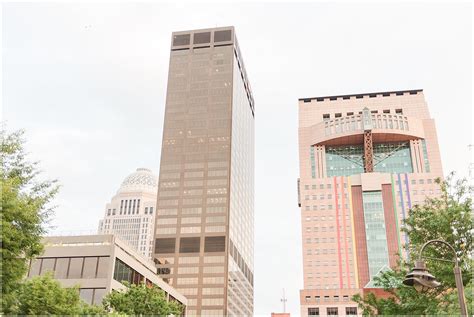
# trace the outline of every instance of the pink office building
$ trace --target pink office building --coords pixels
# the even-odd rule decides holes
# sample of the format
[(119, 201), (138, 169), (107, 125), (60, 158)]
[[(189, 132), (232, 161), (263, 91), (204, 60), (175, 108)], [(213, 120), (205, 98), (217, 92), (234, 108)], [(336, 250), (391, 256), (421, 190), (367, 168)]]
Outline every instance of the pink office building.
[(304, 289), (300, 291), (301, 316), (358, 315), (357, 306), (351, 299), (353, 295), (374, 287), (372, 278), (382, 271), (394, 266), (397, 261), (397, 253), (410, 257), (403, 250), (403, 245), (409, 242), (400, 230), (401, 223), (413, 205), (424, 203), (425, 197), (439, 195), (439, 188), (434, 180), (443, 175), (434, 120), (430, 116), (422, 90), (401, 91), (308, 98), (299, 99), (299, 138), (300, 178), (298, 184), (298, 197), (301, 210), (304, 273)]

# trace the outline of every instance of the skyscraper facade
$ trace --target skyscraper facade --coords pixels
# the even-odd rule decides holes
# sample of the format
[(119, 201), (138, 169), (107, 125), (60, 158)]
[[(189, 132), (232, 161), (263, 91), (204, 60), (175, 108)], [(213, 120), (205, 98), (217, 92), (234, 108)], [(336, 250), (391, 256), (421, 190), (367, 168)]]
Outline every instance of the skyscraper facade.
[(155, 257), (161, 276), (188, 298), (187, 315), (209, 315), (248, 316), (253, 314), (254, 175), (254, 101), (242, 58), (233, 27), (173, 32), (171, 47), (157, 205)]
[(151, 170), (144, 168), (138, 168), (135, 172), (129, 175), (125, 178), (116, 194), (106, 206), (105, 210), (104, 217), (99, 223), (99, 234), (115, 234), (138, 252), (148, 258), (152, 258), (153, 251), (155, 212), (158, 183), (158, 177), (153, 174)]
[(409, 257), (403, 250), (403, 245), (409, 242), (404, 234), (400, 232), (401, 223), (413, 206), (422, 203), (426, 197), (439, 195), (440, 190), (434, 180), (443, 176), (434, 120), (430, 116), (422, 90), (412, 90), (351, 95), (305, 98), (299, 99), (299, 140), (300, 178), (298, 182), (298, 197), (301, 213), (304, 273), (304, 288), (300, 293), (301, 316), (357, 315), (357, 305), (349, 300), (353, 295), (375, 287), (372, 279), (380, 272), (396, 265), (397, 253)]

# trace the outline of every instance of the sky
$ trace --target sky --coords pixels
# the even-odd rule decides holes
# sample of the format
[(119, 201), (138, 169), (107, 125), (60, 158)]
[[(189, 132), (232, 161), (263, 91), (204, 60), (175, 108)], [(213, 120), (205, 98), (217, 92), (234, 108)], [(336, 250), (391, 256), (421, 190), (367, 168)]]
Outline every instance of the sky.
[(44, 178), (60, 180), (61, 189), (55, 201), (57, 207), (51, 230), (60, 233), (96, 230), (105, 208), (125, 177), (139, 167), (147, 167), (158, 173), (159, 169), (171, 31), (234, 25), (255, 99), (255, 289), (255, 315), (264, 316), (283, 309), (280, 300), (283, 287), (288, 300), (287, 311), (299, 316), (299, 290), (303, 287), (300, 213), (297, 203), (298, 154), (297, 123), (298, 98), (398, 90), (423, 89), (432, 116), (436, 122), (444, 172), (457, 171), (459, 176), (467, 176), (471, 156), (468, 147), (472, 142), (472, 11), (470, 4), (430, 3), (285, 3), (227, 4), (115, 3), (89, 4), (62, 3), (4, 3), (2, 13), (2, 120), (6, 121), (8, 130), (25, 129), (30, 160), (39, 160)]

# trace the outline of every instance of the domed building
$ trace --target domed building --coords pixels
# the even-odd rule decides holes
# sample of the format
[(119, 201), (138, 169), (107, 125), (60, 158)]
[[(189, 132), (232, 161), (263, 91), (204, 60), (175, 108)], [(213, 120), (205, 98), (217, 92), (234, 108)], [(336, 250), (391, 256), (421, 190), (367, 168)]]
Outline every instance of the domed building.
[(106, 206), (104, 218), (99, 223), (99, 234), (115, 234), (144, 256), (150, 258), (152, 257), (153, 241), (157, 194), (158, 186), (158, 177), (151, 170), (144, 168), (138, 168), (135, 172), (126, 177), (122, 183), (116, 194)]

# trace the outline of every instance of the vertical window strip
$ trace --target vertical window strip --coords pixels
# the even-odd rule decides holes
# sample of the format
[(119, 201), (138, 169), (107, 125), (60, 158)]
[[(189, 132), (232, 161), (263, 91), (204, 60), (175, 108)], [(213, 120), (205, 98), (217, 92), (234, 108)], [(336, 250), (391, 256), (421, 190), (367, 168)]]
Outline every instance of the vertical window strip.
[(310, 146), (310, 154), (311, 164), (312, 178), (316, 178), (315, 163), (314, 146)]
[(340, 288), (343, 288), (342, 269), (342, 263), (341, 246), (340, 239), (339, 218), (339, 210), (338, 206), (337, 189), (337, 182), (336, 177), (333, 177), (334, 192), (335, 202), (336, 215), (335, 216), (336, 223), (337, 243), (338, 265), (339, 273), (339, 282)]
[(400, 233), (399, 221), (399, 217), (397, 209), (397, 206), (395, 192), (395, 187), (393, 174), (391, 174), (391, 182), (392, 198), (392, 202), (394, 207), (395, 219), (396, 227), (397, 231), (397, 235), (398, 249), (400, 256), (402, 256), (401, 244)]
[[(346, 272), (347, 282), (347, 286), (349, 289), (351, 284), (350, 281), (349, 263), (348, 246), (347, 238), (346, 225), (347, 227), (346, 218), (345, 198), (344, 187), (344, 178), (342, 175), (340, 178), (340, 186), (341, 200), (341, 204), (343, 223), (343, 231), (345, 250)], [(337, 204), (336, 207), (337, 209)]]
[[(397, 174), (398, 183), (399, 187), (399, 196), (401, 204), (402, 210), (402, 215), (404, 221), (406, 218), (405, 205), (403, 197), (403, 192), (402, 185), (401, 174)], [(406, 244), (407, 246), (409, 242), (406, 234), (404, 234), (405, 245)], [(411, 260), (410, 259), (410, 255), (408, 251), (407, 252), (407, 261)]]
[(424, 138), (422, 141), (423, 153), (425, 169), (425, 172), (429, 173), (430, 171), (430, 166), (428, 156), (427, 148), (426, 144), (426, 140)]
[(355, 230), (353, 213), (352, 194), (352, 190), (351, 186), (350, 177), (348, 177), (348, 184), (347, 186), (349, 195), (348, 196), (349, 201), (349, 205), (351, 220), (352, 239), (353, 253), (354, 268), (355, 284), (355, 288), (359, 288), (359, 277), (358, 273), (357, 254), (357, 250), (355, 240)]

